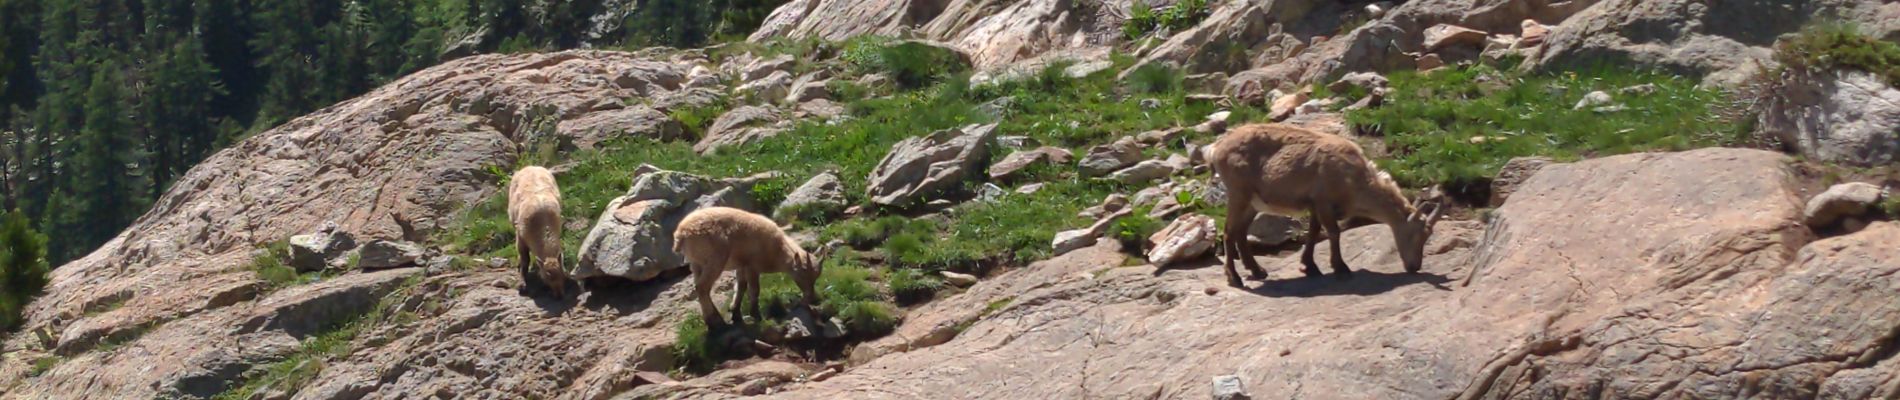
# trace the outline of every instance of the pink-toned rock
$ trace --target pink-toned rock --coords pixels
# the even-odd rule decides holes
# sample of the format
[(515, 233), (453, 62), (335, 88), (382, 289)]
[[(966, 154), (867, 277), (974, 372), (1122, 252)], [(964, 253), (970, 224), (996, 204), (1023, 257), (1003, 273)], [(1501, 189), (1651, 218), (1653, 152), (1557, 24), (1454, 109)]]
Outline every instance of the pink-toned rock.
[(1449, 24), (1439, 24), (1426, 29), (1424, 33), (1423, 45), (1427, 52), (1434, 52), (1451, 46), (1465, 46), (1482, 47), (1488, 34), (1482, 31)]

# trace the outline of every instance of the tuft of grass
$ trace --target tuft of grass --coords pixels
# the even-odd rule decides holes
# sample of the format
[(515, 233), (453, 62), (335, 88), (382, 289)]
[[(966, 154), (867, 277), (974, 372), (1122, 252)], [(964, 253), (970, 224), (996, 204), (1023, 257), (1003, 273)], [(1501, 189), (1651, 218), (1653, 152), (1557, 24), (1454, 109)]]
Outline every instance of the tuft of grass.
[(1805, 71), (1837, 68), (1860, 70), (1880, 76), (1890, 85), (1900, 86), (1900, 43), (1883, 40), (1865, 33), (1855, 24), (1840, 22), (1828, 22), (1810, 25), (1790, 39), (1776, 43), (1774, 58), (1785, 68)]
[(1884, 198), (1876, 207), (1890, 218), (1900, 220), (1900, 193), (1889, 193)]
[(268, 290), (275, 290), (287, 287), (314, 282), (322, 278), (321, 272), (299, 273), (285, 262), (289, 259), (288, 240), (278, 240), (266, 244), (260, 248), (256, 255), (247, 267), (255, 273), (260, 280), (264, 281)]
[(931, 299), (937, 292), (947, 287), (942, 279), (923, 270), (908, 268), (891, 268), (885, 274), (885, 280), (898, 304), (903, 305), (910, 305)]
[(702, 138), (706, 136), (706, 131), (714, 121), (728, 109), (725, 98), (708, 105), (692, 107), (687, 107), (671, 110), (668, 115), (683, 126), (689, 137), (696, 138)]
[(1138, 67), (1129, 74), (1129, 86), (1134, 92), (1144, 94), (1162, 94), (1178, 92), (1183, 89), (1186, 74), (1178, 68), (1164, 63), (1150, 63)]
[(690, 312), (676, 328), (676, 339), (672, 349), (677, 368), (695, 374), (704, 374), (714, 369), (719, 362), (731, 357), (723, 346), (715, 342), (712, 333), (699, 312)]
[(34, 360), (32, 366), (27, 372), (27, 377), (38, 377), (43, 375), (59, 364), (64, 361), (64, 357), (54, 356), (46, 356)]
[(887, 37), (867, 36), (846, 42), (841, 56), (854, 72), (861, 74), (873, 72), (885, 73), (903, 89), (914, 89), (926, 87), (945, 79), (967, 71), (970, 67), (961, 56), (953, 51), (916, 42), (897, 41)]
[(1143, 207), (1132, 214), (1118, 220), (1110, 226), (1109, 235), (1121, 243), (1124, 250), (1138, 252), (1145, 247), (1147, 239), (1164, 227), (1161, 222), (1147, 215), (1147, 207)]
[[(1348, 112), (1347, 121), (1355, 126), (1383, 132), (1393, 157), (1378, 162), (1404, 186), (1419, 187), (1437, 183), (1472, 184), (1487, 182), (1505, 162), (1514, 157), (1539, 155), (1570, 159), (1655, 150), (1675, 150), (1738, 143), (1748, 138), (1743, 121), (1722, 115), (1730, 94), (1715, 89), (1699, 88), (1695, 81), (1660, 72), (1602, 68), (1581, 71), (1522, 75), (1483, 65), (1440, 69), (1431, 73), (1401, 72), (1389, 76), (1393, 89), (1384, 107)], [(1593, 91), (1617, 93), (1617, 89), (1651, 83), (1658, 89), (1649, 95), (1615, 94), (1614, 103), (1623, 107), (1622, 111), (1604, 112), (1571, 109), (1582, 97)], [(1485, 81), (1503, 81), (1503, 85), (1486, 86)]]
[(855, 301), (840, 305), (834, 315), (843, 322), (843, 325), (853, 337), (864, 338), (874, 338), (886, 335), (893, 331), (898, 322), (895, 309), (887, 303), (870, 301)]
[(987, 304), (985, 310), (981, 313), (981, 317), (986, 317), (1002, 309), (1010, 304), (1015, 299), (1012, 297), (1006, 297), (994, 300)]

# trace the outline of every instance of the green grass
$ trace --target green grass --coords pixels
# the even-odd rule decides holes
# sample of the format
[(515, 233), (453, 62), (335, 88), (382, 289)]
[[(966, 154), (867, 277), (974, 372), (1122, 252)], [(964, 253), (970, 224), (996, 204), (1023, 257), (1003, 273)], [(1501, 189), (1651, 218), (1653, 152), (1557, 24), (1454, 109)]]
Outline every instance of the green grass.
[(34, 360), (31, 368), (27, 372), (27, 377), (35, 377), (42, 376), (63, 361), (64, 357), (54, 356), (46, 356)]
[(1147, 216), (1148, 207), (1144, 206), (1136, 210), (1133, 214), (1120, 219), (1110, 226), (1109, 236), (1121, 242), (1123, 249), (1138, 252), (1145, 247), (1147, 239), (1166, 225), (1162, 222)]
[(1900, 192), (1889, 193), (1876, 207), (1884, 213), (1890, 218), (1900, 220)]
[(290, 259), (287, 240), (279, 240), (263, 245), (247, 267), (255, 273), (259, 279), (265, 282), (267, 291), (272, 291), (288, 287), (315, 282), (323, 278), (323, 271), (300, 273), (286, 263)]
[(1900, 86), (1900, 43), (1882, 40), (1864, 33), (1858, 26), (1849, 23), (1829, 22), (1810, 25), (1789, 40), (1785, 40), (1777, 44), (1774, 58), (1785, 68), (1800, 70), (1821, 70), (1833, 68), (1852, 69), (1869, 72), (1881, 77), (1890, 85)]
[(381, 299), (377, 305), (359, 314), (332, 321), (323, 329), (312, 335), (305, 337), (296, 352), (278, 361), (256, 367), (244, 373), (236, 385), (211, 398), (218, 400), (234, 400), (249, 399), (273, 390), (281, 390), (293, 395), (319, 375), (331, 360), (349, 355), (354, 349), (353, 344), (359, 336), (385, 324), (416, 320), (416, 316), (393, 312), (421, 281), (421, 276), (415, 276), (405, 281), (400, 287)]
[[(1653, 150), (1678, 150), (1743, 142), (1747, 135), (1743, 121), (1722, 116), (1731, 96), (1718, 90), (1698, 88), (1696, 82), (1666, 73), (1607, 68), (1548, 74), (1520, 75), (1484, 65), (1443, 69), (1430, 73), (1401, 72), (1391, 75), (1392, 90), (1383, 107), (1347, 113), (1349, 123), (1383, 132), (1392, 157), (1378, 162), (1406, 187), (1419, 187), (1437, 183), (1486, 182), (1510, 157), (1543, 155), (1565, 160)], [(1605, 113), (1571, 109), (1584, 95), (1593, 91), (1610, 92), (1625, 110)], [(1659, 89), (1650, 95), (1618, 94), (1618, 89), (1641, 84), (1653, 84)], [(1504, 86), (1487, 89), (1476, 83), (1481, 76), (1506, 82)], [(1473, 137), (1484, 137), (1483, 142), (1474, 142)]]
[(886, 282), (898, 304), (906, 305), (918, 303), (929, 299), (946, 287), (942, 279), (927, 271), (911, 268), (891, 268), (884, 273)]
[(1148, 7), (1145, 2), (1137, 1), (1131, 6), (1131, 15), (1122, 28), (1124, 36), (1131, 41), (1139, 39), (1163, 28), (1176, 32), (1195, 26), (1210, 14), (1208, 0), (1181, 0), (1172, 5), (1157, 9)]

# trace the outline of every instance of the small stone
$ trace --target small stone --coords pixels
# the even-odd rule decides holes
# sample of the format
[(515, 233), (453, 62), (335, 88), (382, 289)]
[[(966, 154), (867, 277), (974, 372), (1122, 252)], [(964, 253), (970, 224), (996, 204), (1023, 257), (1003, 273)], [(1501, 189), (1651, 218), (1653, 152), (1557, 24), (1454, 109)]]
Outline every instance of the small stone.
[(1601, 106), (1608, 105), (1614, 101), (1612, 97), (1608, 93), (1601, 91), (1594, 91), (1585, 95), (1573, 108), (1573, 110), (1579, 110)]
[(1019, 194), (1027, 195), (1036, 193), (1045, 187), (1047, 183), (1039, 183), (1041, 182), (1021, 186), (1014, 191)]
[(1157, 160), (1146, 160), (1109, 175), (1106, 179), (1120, 182), (1130, 185), (1142, 185), (1169, 176), (1177, 170), (1169, 166), (1165, 161)]
[(1215, 400), (1247, 400), (1251, 399), (1246, 392), (1244, 385), (1239, 377), (1234, 375), (1215, 376), (1212, 380), (1213, 389), (1211, 397)]
[(958, 287), (962, 287), (966, 288), (977, 284), (979, 280), (976, 276), (948, 271), (941, 271), (940, 274), (944, 279), (945, 282)]
[(1208, 286), (1210, 287), (1205, 288), (1203, 292), (1207, 295), (1211, 296), (1216, 295), (1221, 291), (1218, 287)]
[(827, 369), (818, 372), (810, 376), (809, 380), (813, 382), (821, 382), (837, 375), (838, 371)]
[(1141, 161), (1141, 154), (1142, 146), (1132, 137), (1125, 136), (1113, 143), (1092, 147), (1080, 161), (1078, 167), (1083, 177), (1092, 177), (1106, 175), (1110, 173), (1133, 165)]
[(1884, 196), (1882, 188), (1872, 184), (1860, 182), (1853, 182), (1834, 185), (1824, 192), (1810, 199), (1804, 209), (1804, 223), (1811, 228), (1820, 228), (1829, 226), (1844, 219), (1864, 215)]
[(1274, 101), (1269, 110), (1269, 117), (1275, 121), (1280, 121), (1292, 116), (1299, 106), (1310, 100), (1310, 88), (1303, 88), (1303, 89), (1279, 97)]
[(1423, 72), (1435, 70), (1446, 65), (1440, 56), (1434, 53), (1435, 54), (1427, 54), (1420, 56), (1416, 59), (1417, 70)]
[(1191, 214), (1175, 220), (1165, 228), (1149, 237), (1149, 241), (1153, 247), (1148, 253), (1148, 261), (1155, 266), (1166, 266), (1176, 262), (1194, 259), (1207, 254), (1217, 242), (1217, 231), (1215, 221), (1209, 217), (1197, 214)]
[(1532, 47), (1541, 45), (1550, 32), (1550, 28), (1547, 26), (1530, 19), (1525, 19), (1520, 23), (1521, 28), (1519, 45), (1526, 47)]
[(1653, 94), (1659, 90), (1659, 87), (1651, 83), (1641, 84), (1618, 89), (1618, 94), (1629, 96), (1645, 96)]

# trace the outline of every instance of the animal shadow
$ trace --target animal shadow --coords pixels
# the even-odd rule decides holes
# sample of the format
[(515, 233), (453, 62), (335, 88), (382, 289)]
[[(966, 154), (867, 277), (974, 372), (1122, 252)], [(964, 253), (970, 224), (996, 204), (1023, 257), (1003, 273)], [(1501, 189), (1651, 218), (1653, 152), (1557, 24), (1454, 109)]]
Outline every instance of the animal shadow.
[(1417, 284), (1428, 284), (1441, 290), (1447, 291), (1452, 290), (1443, 284), (1450, 282), (1450, 278), (1441, 275), (1426, 273), (1393, 273), (1364, 270), (1353, 270), (1353, 279), (1345, 280), (1336, 279), (1331, 273), (1320, 277), (1308, 277), (1295, 272), (1292, 276), (1264, 281), (1259, 285), (1245, 291), (1267, 297), (1300, 297), (1304, 298), (1342, 295), (1363, 296), (1382, 294), (1405, 286)]

